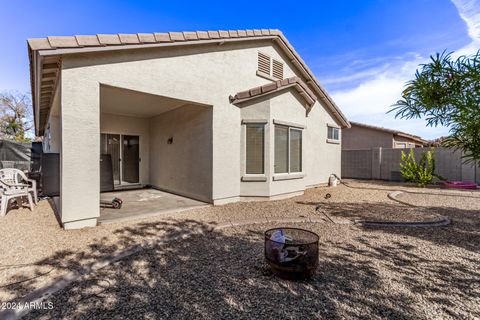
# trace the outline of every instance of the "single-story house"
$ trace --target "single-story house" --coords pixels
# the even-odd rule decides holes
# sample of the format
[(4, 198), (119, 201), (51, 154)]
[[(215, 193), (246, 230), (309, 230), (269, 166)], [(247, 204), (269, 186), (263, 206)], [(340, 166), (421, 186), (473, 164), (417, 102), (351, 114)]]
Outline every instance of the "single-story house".
[(100, 154), (110, 154), (113, 161), (113, 175), (117, 186), (148, 186), (217, 205), (248, 199), (272, 199), (300, 194), (308, 187), (326, 183), (331, 173), (340, 175), (341, 163), (340, 130), (351, 125), (293, 47), (279, 30), (254, 30), (211, 31), (128, 34), (100, 34), (88, 36), (55, 36), (28, 40), (28, 44), (36, 135), (44, 135), (44, 153), (60, 153), (60, 197), (57, 209), (65, 229), (95, 226), (99, 216), (100, 178)]
[(399, 131), (371, 125), (350, 121), (351, 127), (342, 131), (342, 149), (345, 150), (381, 148), (414, 148), (426, 146), (428, 142), (418, 136)]

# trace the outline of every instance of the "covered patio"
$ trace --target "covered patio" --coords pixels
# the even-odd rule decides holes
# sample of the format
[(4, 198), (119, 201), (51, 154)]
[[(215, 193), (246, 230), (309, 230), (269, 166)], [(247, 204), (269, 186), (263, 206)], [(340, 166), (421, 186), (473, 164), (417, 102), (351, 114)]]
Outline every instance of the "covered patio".
[[(181, 206), (185, 203), (192, 204), (196, 201), (189, 202), (190, 198), (205, 202), (211, 202), (212, 178), (212, 109), (209, 105), (123, 88), (101, 84), (100, 89), (100, 156), (108, 155), (111, 160), (111, 173), (106, 174), (102, 164), (100, 170), (101, 176), (113, 177), (114, 190), (102, 188), (102, 191), (117, 191), (148, 186), (188, 198), (181, 198), (154, 190), (142, 190), (123, 194), (126, 210), (138, 209), (140, 214), (145, 214), (144, 209), (145, 199), (163, 199), (158, 208), (173, 208), (173, 202)], [(142, 205), (129, 206), (128, 201), (140, 202)]]
[(183, 211), (191, 209), (209, 206), (209, 204), (189, 198), (150, 188), (119, 191), (102, 193), (100, 197), (102, 201), (110, 201), (114, 198), (120, 198), (123, 202), (121, 209), (117, 209), (105, 207), (101, 208), (98, 224), (104, 224), (130, 220)]

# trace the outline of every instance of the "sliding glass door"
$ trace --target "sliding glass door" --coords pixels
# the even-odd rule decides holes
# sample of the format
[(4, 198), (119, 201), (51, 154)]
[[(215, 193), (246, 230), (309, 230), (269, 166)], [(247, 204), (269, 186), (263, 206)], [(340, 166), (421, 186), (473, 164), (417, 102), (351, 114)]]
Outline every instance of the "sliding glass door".
[(111, 166), (113, 174), (113, 180), (115, 185), (119, 185), (121, 180), (120, 175), (120, 134), (101, 134), (101, 147), (100, 154), (107, 154), (111, 156), (112, 166)]
[(114, 134), (101, 134), (101, 148), (100, 153), (111, 155), (113, 180), (115, 185), (130, 184), (134, 184), (139, 183), (139, 163), (140, 159), (139, 150), (139, 136)]
[(122, 135), (122, 182), (127, 183), (139, 183), (139, 137), (137, 136), (126, 135)]

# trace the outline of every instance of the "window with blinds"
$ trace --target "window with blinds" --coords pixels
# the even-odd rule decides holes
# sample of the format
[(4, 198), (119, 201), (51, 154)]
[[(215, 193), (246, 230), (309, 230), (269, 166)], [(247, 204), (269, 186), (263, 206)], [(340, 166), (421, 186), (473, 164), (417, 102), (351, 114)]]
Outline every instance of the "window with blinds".
[(274, 157), (275, 155), (274, 172), (277, 173), (288, 173), (288, 127), (281, 126), (275, 125), (275, 138)]
[(264, 174), (264, 136), (265, 124), (246, 124), (246, 174)]
[(290, 172), (301, 172), (302, 170), (302, 131), (300, 130), (291, 128), (290, 131)]
[(302, 130), (280, 125), (276, 125), (275, 128), (274, 157), (275, 155), (274, 164), (274, 173), (293, 173), (302, 172)]
[(268, 56), (260, 52), (258, 52), (258, 71), (266, 74), (270, 75), (271, 71), (270, 73), (271, 67), (270, 68), (271, 63), (271, 58)]
[(273, 59), (272, 62), (272, 76), (280, 80), (284, 79), (283, 78), (283, 63)]

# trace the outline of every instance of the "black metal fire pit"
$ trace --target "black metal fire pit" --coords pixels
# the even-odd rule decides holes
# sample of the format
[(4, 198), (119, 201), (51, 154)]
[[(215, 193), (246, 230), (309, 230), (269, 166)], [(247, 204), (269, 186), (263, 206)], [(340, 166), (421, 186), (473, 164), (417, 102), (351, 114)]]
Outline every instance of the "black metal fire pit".
[(317, 268), (318, 264), (318, 247), (319, 239), (318, 235), (313, 232), (307, 230), (296, 228), (276, 228), (265, 231), (265, 257), (267, 262), (270, 266), (274, 274), (282, 278), (292, 280), (299, 280), (309, 278), (313, 275)]

